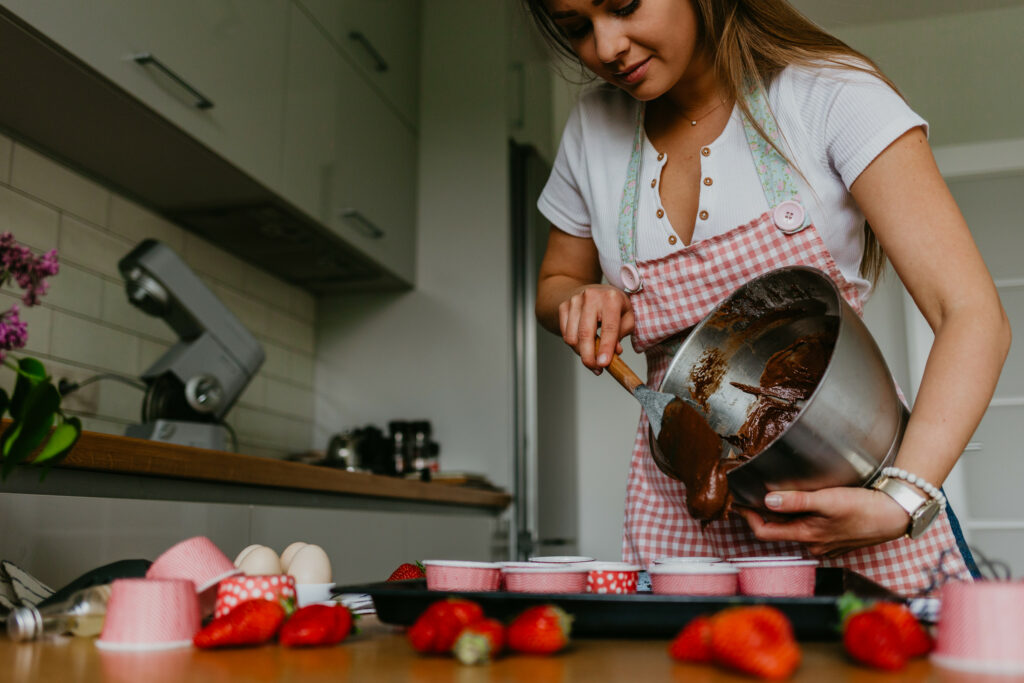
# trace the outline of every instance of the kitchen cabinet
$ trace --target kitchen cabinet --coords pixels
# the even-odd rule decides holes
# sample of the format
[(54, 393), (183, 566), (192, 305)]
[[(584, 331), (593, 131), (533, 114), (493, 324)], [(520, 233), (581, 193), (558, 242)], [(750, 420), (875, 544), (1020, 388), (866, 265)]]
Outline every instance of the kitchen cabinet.
[(418, 120), (420, 32), (420, 0), (295, 0), (317, 23), (375, 92), (379, 94), (411, 129), (416, 129)]
[[(282, 111), (285, 83), (288, 0), (248, 0), (244, 3), (202, 0), (97, 0), (70, 2), (51, 0), (2, 0), (4, 7), (220, 156), (265, 185), (275, 186), (280, 178)], [(107, 125), (116, 126), (120, 123), (108, 120)]]
[(287, 85), (284, 113), (283, 194), (335, 234), (405, 281), (414, 282), (416, 197), (417, 137), (404, 120), (387, 105), (298, 5), (291, 9)]

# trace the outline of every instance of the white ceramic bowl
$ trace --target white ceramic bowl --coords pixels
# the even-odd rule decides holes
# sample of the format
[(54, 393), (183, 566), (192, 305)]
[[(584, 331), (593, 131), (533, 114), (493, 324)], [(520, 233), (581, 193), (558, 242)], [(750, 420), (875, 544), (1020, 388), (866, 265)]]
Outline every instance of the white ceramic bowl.
[(336, 584), (332, 582), (330, 583), (308, 584), (296, 584), (296, 601), (297, 607), (303, 607), (312, 604), (331, 602), (332, 600), (331, 590)]

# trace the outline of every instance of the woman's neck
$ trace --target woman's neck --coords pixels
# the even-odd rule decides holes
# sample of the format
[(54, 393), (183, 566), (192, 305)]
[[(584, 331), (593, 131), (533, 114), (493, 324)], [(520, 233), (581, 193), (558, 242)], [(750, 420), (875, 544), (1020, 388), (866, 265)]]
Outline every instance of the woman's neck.
[(695, 56), (693, 61), (682, 78), (663, 95), (654, 102), (664, 118), (669, 120), (677, 118), (688, 123), (704, 116), (725, 103), (729, 98), (725, 87), (719, 80), (709, 58), (701, 56)]

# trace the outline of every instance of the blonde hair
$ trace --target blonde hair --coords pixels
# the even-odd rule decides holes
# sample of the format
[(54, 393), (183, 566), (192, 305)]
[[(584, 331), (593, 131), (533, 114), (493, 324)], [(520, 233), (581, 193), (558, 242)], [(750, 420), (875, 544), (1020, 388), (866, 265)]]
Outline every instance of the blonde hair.
[[(790, 65), (809, 66), (826, 63), (842, 68), (875, 74), (898, 93), (897, 89), (872, 60), (816, 25), (784, 0), (686, 0), (693, 3), (698, 19), (698, 47), (713, 58), (713, 67), (719, 81), (757, 131), (785, 158), (784, 153), (770, 139), (750, 111), (743, 96), (745, 87), (751, 82), (765, 89), (784, 68)], [(547, 13), (543, 0), (524, 0), (527, 10), (549, 43), (562, 55), (579, 61), (565, 36)], [(860, 267), (860, 274), (873, 283), (877, 282), (884, 268), (886, 255), (866, 222), (864, 228), (865, 245)]]

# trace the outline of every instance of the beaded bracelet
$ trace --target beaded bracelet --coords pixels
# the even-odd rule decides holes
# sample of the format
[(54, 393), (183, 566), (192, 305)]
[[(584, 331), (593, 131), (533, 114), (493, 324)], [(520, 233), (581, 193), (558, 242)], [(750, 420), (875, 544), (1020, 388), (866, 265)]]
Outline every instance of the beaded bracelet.
[(943, 509), (947, 506), (947, 500), (943, 493), (936, 487), (922, 478), (903, 469), (894, 467), (886, 467), (880, 472), (884, 476), (900, 479), (908, 482), (916, 486), (928, 494), (932, 499), (937, 501)]

